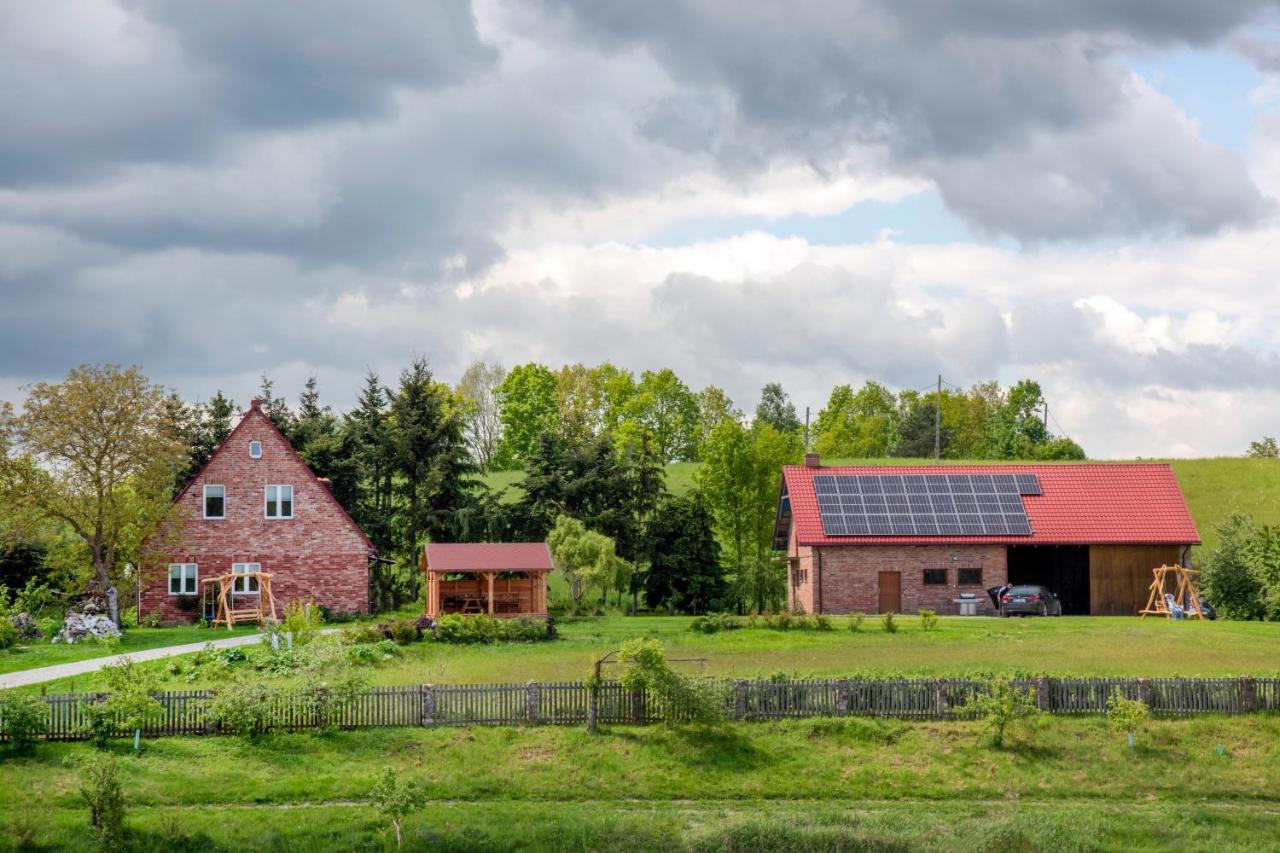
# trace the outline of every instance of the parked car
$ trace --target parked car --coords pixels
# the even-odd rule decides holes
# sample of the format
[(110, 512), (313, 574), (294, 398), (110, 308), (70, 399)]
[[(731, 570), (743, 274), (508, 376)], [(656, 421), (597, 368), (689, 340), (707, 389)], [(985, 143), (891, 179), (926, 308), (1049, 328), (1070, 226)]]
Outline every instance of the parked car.
[(1000, 611), (1002, 616), (1021, 615), (1062, 616), (1062, 603), (1054, 592), (1046, 587), (1034, 585), (1017, 585), (1008, 588), (1000, 597)]

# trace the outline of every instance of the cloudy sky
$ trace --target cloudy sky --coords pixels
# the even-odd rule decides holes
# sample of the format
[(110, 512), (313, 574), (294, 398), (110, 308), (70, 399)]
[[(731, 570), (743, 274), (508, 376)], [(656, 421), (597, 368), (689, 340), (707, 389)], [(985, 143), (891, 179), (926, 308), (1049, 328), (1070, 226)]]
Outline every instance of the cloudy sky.
[(807, 0), (382, 0), (261, 3), (257, 0), (4, 0), (0, 54), (0, 398), (82, 362), (134, 362), (194, 400), (222, 388), (244, 403), (264, 370), (292, 397), (310, 372), (333, 405), (348, 406), (367, 368), (393, 376), (416, 353), (452, 382), (472, 359), (613, 362), (637, 370), (671, 366), (692, 385), (721, 384), (748, 410), (764, 381), (781, 381), (799, 405), (822, 406), (831, 385), (875, 379), (897, 388), (1033, 376), (1044, 384), (1055, 421), (1096, 457), (1239, 454), (1250, 439), (1280, 431), (1280, 11), (1263, 0)]

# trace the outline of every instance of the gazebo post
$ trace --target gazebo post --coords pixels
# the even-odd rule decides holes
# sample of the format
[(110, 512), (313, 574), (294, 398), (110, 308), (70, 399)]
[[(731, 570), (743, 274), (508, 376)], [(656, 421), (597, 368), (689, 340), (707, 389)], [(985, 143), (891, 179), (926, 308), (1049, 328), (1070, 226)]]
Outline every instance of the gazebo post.
[(487, 582), (487, 605), (488, 613), (491, 617), (494, 612), (494, 602), (493, 598), (494, 592), (494, 583), (495, 573), (486, 571), (485, 575)]

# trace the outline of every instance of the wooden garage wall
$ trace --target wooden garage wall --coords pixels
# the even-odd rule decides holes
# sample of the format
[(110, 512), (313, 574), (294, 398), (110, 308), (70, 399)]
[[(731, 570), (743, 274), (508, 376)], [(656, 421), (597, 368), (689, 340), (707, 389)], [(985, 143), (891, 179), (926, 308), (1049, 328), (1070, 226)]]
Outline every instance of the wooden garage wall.
[(1178, 564), (1184, 546), (1172, 545), (1095, 545), (1090, 547), (1089, 570), (1091, 615), (1135, 615), (1146, 603), (1153, 576), (1152, 570), (1158, 566)]

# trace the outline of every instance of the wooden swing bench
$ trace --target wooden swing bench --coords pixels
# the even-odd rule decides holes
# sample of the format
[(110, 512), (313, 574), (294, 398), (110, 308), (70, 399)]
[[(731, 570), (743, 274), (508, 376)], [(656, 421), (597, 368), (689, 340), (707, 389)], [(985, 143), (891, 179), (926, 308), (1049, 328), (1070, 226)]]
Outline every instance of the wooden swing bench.
[[(271, 587), (271, 573), (260, 572), (249, 572), (229, 573), (205, 580), (204, 584), (218, 584), (216, 614), (211, 624), (214, 629), (224, 624), (230, 632), (237, 623), (264, 623), (268, 618), (278, 620), (276, 607)], [(241, 579), (247, 585), (252, 581), (257, 587), (257, 593), (235, 593), (234, 584)], [(235, 606), (240, 604), (239, 599), (248, 599), (255, 602), (254, 606)]]
[(1173, 620), (1179, 610), (1182, 618), (1193, 619), (1204, 619), (1203, 607), (1196, 581), (1198, 571), (1182, 566), (1163, 566), (1153, 569), (1154, 578), (1149, 590), (1149, 597), (1146, 607), (1139, 611), (1142, 618), (1148, 615), (1161, 615)]

